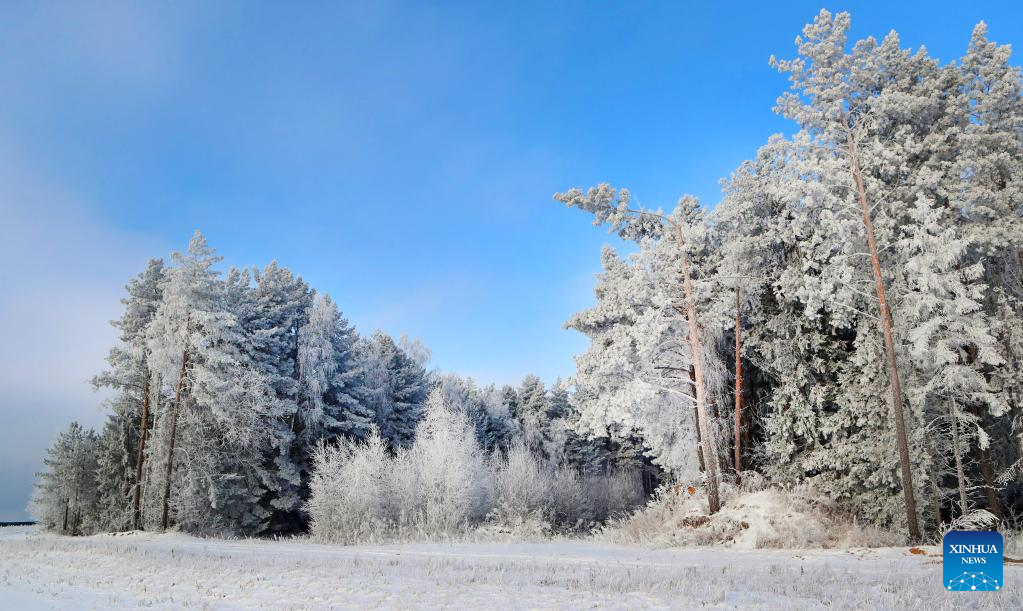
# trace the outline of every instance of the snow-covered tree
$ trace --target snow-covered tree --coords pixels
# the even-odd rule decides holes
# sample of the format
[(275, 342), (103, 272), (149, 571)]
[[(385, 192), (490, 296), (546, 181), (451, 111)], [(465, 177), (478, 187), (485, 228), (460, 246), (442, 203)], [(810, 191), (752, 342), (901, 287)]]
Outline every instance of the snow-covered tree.
[[(719, 325), (708, 320), (706, 285), (715, 270), (705, 215), (694, 198), (683, 197), (670, 215), (633, 208), (628, 190), (617, 191), (605, 184), (591, 189), (585, 194), (575, 188), (555, 197), (564, 204), (593, 213), (597, 224), (607, 223), (623, 237), (640, 240), (643, 248), (631, 267), (605, 250), (605, 269), (616, 285), (603, 296), (598, 294), (598, 307), (571, 320), (567, 325), (591, 336), (591, 351), (577, 360), (578, 370), (575, 380), (582, 411), (598, 414), (640, 434), (666, 467), (677, 469), (686, 463), (679, 450), (685, 446), (696, 447), (706, 481), (711, 512), (718, 511), (718, 439), (721, 433), (710, 408), (723, 381), (721, 365), (704, 342)], [(696, 444), (682, 442), (687, 430), (696, 431)], [(611, 384), (612, 394), (598, 387)], [(628, 324), (620, 324), (622, 316), (631, 317)], [(671, 409), (652, 407), (667, 402)], [(691, 420), (684, 405), (695, 412)]]
[(162, 488), (159, 525), (168, 528), (172, 506), (177, 524), (193, 531), (249, 533), (260, 532), (270, 513), (258, 503), (276, 474), (262, 464), (269, 432), (285, 413), (267, 375), (251, 360), (251, 344), (237, 313), (229, 310), (244, 302), (237, 293), (246, 283), (233, 274), (228, 285), (213, 267), (220, 259), (197, 231), (186, 254), (173, 253), (174, 266), (166, 270), (161, 286), (163, 298), (147, 333), (151, 368), (163, 381), (173, 381), (154, 436), (154, 450), (165, 466), (158, 478)]
[(100, 440), (102, 448), (98, 455), (101, 471), (98, 475), (100, 521), (107, 529), (141, 527), (141, 509), (142, 477), (146, 455), (146, 443), (152, 418), (152, 399), (156, 394), (148, 361), (146, 333), (162, 298), (161, 285), (165, 265), (161, 259), (149, 260), (146, 270), (130, 281), (126, 287), (128, 296), (121, 300), (125, 310), (121, 318), (110, 323), (120, 331), (119, 344), (111, 350), (107, 358), (110, 369), (93, 378), (93, 386), (113, 389), (117, 393), (109, 404), (111, 411)]
[(97, 437), (93, 431), (83, 429), (77, 422), (73, 422), (66, 431), (60, 434), (48, 450), (44, 460), (45, 470), (39, 474), (28, 509), (33, 518), (46, 528), (64, 534), (80, 535), (91, 534), (96, 527), (98, 493), (96, 483), (97, 466), (96, 459)]
[(357, 349), (360, 362), (360, 399), (375, 415), (375, 422), (382, 436), (392, 448), (406, 447), (411, 444), (429, 389), (429, 379), (423, 363), (397, 345), (390, 336), (378, 330), (370, 337), (359, 342)]

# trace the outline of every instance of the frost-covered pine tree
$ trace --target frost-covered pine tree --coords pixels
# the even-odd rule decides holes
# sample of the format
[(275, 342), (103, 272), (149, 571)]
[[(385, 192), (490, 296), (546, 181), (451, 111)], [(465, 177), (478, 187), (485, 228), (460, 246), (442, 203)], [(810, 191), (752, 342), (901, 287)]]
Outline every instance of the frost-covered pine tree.
[[(631, 267), (605, 250), (605, 267), (614, 266), (616, 281), (604, 300), (598, 292), (598, 307), (571, 320), (567, 325), (591, 336), (591, 352), (577, 359), (578, 370), (574, 380), (581, 411), (612, 418), (619, 426), (638, 431), (662, 464), (674, 470), (687, 463), (679, 448), (697, 446), (712, 513), (719, 508), (718, 485), (719, 456), (717, 450), (721, 430), (712, 414), (724, 373), (704, 341), (719, 326), (700, 319), (700, 312), (707, 316), (707, 291), (714, 267), (709, 228), (702, 210), (694, 198), (683, 197), (670, 215), (631, 208), (631, 194), (601, 184), (585, 194), (576, 189), (555, 196), (560, 202), (595, 214), (595, 224), (608, 223), (624, 237), (638, 240), (643, 248)], [(696, 432), (696, 444), (686, 442), (686, 429)], [(685, 406), (694, 412), (691, 419)]]
[(405, 447), (411, 444), (429, 389), (429, 378), (421, 360), (424, 355), (413, 355), (399, 347), (390, 336), (378, 330), (370, 337), (360, 341), (357, 348), (360, 365), (360, 384), (359, 397), (363, 404), (375, 413), (375, 422), (382, 436), (392, 448)]
[(273, 431), (267, 459), (275, 466), (268, 475), (268, 494), (264, 501), (271, 513), (271, 528), (276, 531), (292, 531), (301, 520), (299, 513), (303, 486), (300, 461), (305, 450), (298, 445), (297, 435), (301, 417), (299, 412), (301, 408), (300, 369), (298, 365), (299, 337), (302, 328), (308, 324), (309, 311), (313, 302), (313, 292), (304, 280), (273, 261), (261, 271), (253, 270), (254, 286), (249, 294), (251, 302), (241, 323), (250, 348), (248, 356), (274, 392), (281, 415), (271, 423)]
[(374, 422), (375, 413), (359, 401), (359, 367), (354, 350), (359, 338), (328, 295), (319, 295), (309, 312), (308, 320), (298, 331), (297, 367), (296, 371), (297, 391), (296, 409), (291, 426), (295, 436), (290, 446), (290, 458), (298, 471), (301, 484), (299, 495), (304, 500), (309, 497), (308, 484), (312, 467), (312, 455), (320, 441), (334, 441), (340, 436), (353, 439), (366, 439)]
[(64, 534), (78, 535), (90, 534), (100, 526), (96, 524), (98, 495), (96, 480), (97, 469), (96, 454), (97, 437), (92, 430), (85, 430), (76, 422), (72, 422), (66, 431), (61, 433), (48, 450), (44, 460), (45, 470), (37, 474), (38, 478), (28, 509), (33, 518), (45, 528)]
[(160, 286), (165, 266), (160, 258), (149, 261), (146, 269), (126, 285), (128, 296), (121, 300), (125, 310), (121, 318), (110, 323), (120, 331), (119, 345), (111, 349), (107, 359), (110, 368), (92, 379), (93, 386), (113, 389), (117, 393), (109, 404), (111, 411), (101, 436), (97, 459), (100, 470), (98, 477), (100, 524), (111, 530), (141, 527), (141, 513), (142, 477), (146, 454), (146, 444), (153, 413), (152, 406), (155, 390), (148, 361), (146, 332), (162, 297)]
[(543, 381), (533, 374), (524, 378), (517, 392), (518, 399), (514, 415), (519, 425), (521, 441), (530, 452), (534, 454), (542, 455), (549, 421), (549, 404), (547, 390)]
[(219, 260), (198, 231), (191, 241), (187, 254), (173, 254), (174, 266), (166, 271), (161, 287), (164, 295), (147, 335), (152, 369), (165, 381), (172, 380), (154, 436), (154, 454), (160, 457), (162, 468), (156, 477), (162, 490), (159, 501), (159, 526), (168, 528), (173, 507), (175, 524), (194, 532), (256, 533), (264, 529), (270, 514), (259, 502), (267, 492), (266, 482), (273, 481), (276, 472), (263, 461), (273, 425), (283, 417), (283, 410), (269, 379), (250, 358), (251, 344), (235, 312), (230, 311), (246, 301), (232, 291), (241, 291), (245, 283), (233, 275), (231, 285), (226, 284), (213, 267)]

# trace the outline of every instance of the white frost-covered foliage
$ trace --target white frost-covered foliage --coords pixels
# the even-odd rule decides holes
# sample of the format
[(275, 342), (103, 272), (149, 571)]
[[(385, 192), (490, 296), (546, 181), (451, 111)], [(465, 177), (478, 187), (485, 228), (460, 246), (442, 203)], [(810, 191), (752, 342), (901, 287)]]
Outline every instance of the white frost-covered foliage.
[(99, 499), (96, 481), (98, 467), (96, 450), (97, 436), (93, 431), (83, 429), (77, 422), (73, 422), (66, 431), (60, 434), (48, 450), (44, 461), (45, 469), (39, 475), (28, 509), (33, 518), (46, 528), (65, 534), (89, 534), (104, 526), (97, 523), (97, 504)]
[(416, 430), (414, 443), (410, 447), (398, 449), (395, 454), (388, 454), (385, 443), (375, 429), (365, 443), (346, 440), (335, 446), (321, 446), (314, 457), (315, 470), (311, 486), (312, 494), (307, 506), (312, 534), (322, 539), (352, 542), (390, 536), (421, 538), (452, 535), (483, 519), (490, 505), (492, 493), (489, 472), (489, 458), (477, 442), (474, 430), (466, 416), (445, 406), (441, 393), (434, 391), (427, 403), (425, 416)]
[[(640, 436), (656, 462), (679, 476), (691, 476), (698, 472), (697, 433), (694, 415), (694, 390), (690, 374), (692, 361), (687, 327), (677, 308), (679, 301), (676, 257), (671, 240), (644, 241), (640, 252), (624, 261), (609, 247), (602, 252), (604, 270), (596, 291), (597, 305), (574, 316), (565, 326), (588, 335), (592, 343), (588, 351), (576, 358), (577, 371), (572, 380), (576, 390), (572, 402), (579, 411), (581, 424), (590, 434), (605, 434), (609, 427), (617, 427)], [(714, 351), (705, 348), (708, 389), (714, 397), (720, 394), (724, 373)], [(711, 429), (720, 431), (723, 423), (714, 421)]]
[[(918, 521), (934, 535), (941, 524), (973, 509), (986, 508), (1001, 521), (1004, 506), (1020, 512), (1023, 466), (1021, 354), (1023, 350), (1023, 83), (1019, 68), (1009, 65), (1009, 49), (988, 41), (984, 24), (977, 26), (963, 61), (943, 66), (922, 49), (906, 50), (896, 34), (849, 43), (850, 16), (822, 11), (796, 40), (798, 58), (771, 63), (789, 78), (793, 90), (781, 96), (775, 109), (798, 127), (792, 136), (774, 136), (724, 184), (724, 198), (703, 221), (682, 211), (685, 227), (699, 230), (685, 239), (694, 268), (712, 406), (746, 405), (738, 424), (717, 419), (718, 433), (738, 433), (752, 467), (784, 486), (809, 485), (861, 520), (899, 529), (908, 524), (877, 281), (879, 275), (891, 313), (894, 366), (902, 383), (911, 476)], [(638, 212), (629, 191), (600, 184), (585, 193), (577, 188), (556, 196), (560, 202), (583, 209), (642, 245), (627, 261), (606, 250), (595, 307), (576, 315), (567, 325), (589, 336), (591, 348), (577, 359), (575, 402), (591, 427), (613, 420), (634, 430), (662, 464), (680, 477), (696, 471), (684, 452), (693, 442), (680, 436), (688, 427), (684, 381), (660, 376), (666, 366), (686, 367), (685, 329), (673, 326), (671, 308), (679, 281), (672, 279), (671, 233), (662, 233), (657, 216)], [(743, 397), (732, 392), (737, 328), (742, 334)], [(876, 242), (876, 262), (867, 248), (868, 219)], [(731, 471), (731, 453), (722, 451), (721, 471)], [(730, 435), (717, 438), (719, 448), (735, 447)], [(672, 342), (684, 349), (672, 356)]]
[[(173, 253), (170, 267), (156, 259), (129, 284), (124, 315), (115, 323), (122, 335), (108, 358), (110, 369), (95, 377), (93, 384), (113, 389), (109, 418), (100, 436), (90, 438), (84, 475), (94, 482), (79, 500), (42, 495), (37, 505), (47, 527), (76, 534), (102, 530), (173, 528), (204, 535), (250, 536), (302, 532), (307, 526), (306, 500), (329, 531), (348, 532), (357, 524), (352, 515), (372, 514), (375, 519), (346, 537), (360, 538), (379, 531), (424, 538), (429, 533), (453, 533), (483, 522), (494, 506), (495, 470), (506, 464), (505, 455), (514, 444), (529, 444), (546, 478), (557, 469), (570, 492), (573, 480), (631, 469), (637, 466), (624, 444), (606, 444), (580, 434), (566, 387), (559, 382), (549, 389), (536, 376), (528, 376), (519, 389), (477, 385), (473, 380), (450, 374), (427, 374), (428, 349), (404, 336), (397, 342), (381, 332), (360, 339), (328, 295), (316, 295), (302, 279), (274, 262), (262, 270), (218, 269), (220, 258), (197, 232), (185, 253)], [(388, 471), (373, 482), (379, 507), (346, 487), (342, 505), (356, 508), (343, 514), (326, 514), (322, 500), (340, 493), (329, 486), (364, 476), (370, 462), (360, 442), (384, 451)], [(601, 512), (572, 510), (563, 497), (555, 513), (544, 508), (535, 515), (584, 515), (583, 523)], [(67, 526), (51, 514), (58, 504), (71, 507)], [(323, 466), (313, 482), (313, 453)], [(425, 405), (431, 388), (435, 399)], [(57, 490), (50, 483), (39, 490)]]
[(315, 467), (310, 483), (311, 495), (305, 507), (310, 517), (311, 533), (322, 539), (347, 544), (370, 540), (387, 529), (390, 489), (380, 484), (388, 480), (391, 464), (385, 445), (379, 435), (373, 430), (365, 441), (342, 439), (335, 445), (320, 444), (312, 456)]
[(447, 538), (464, 535), (482, 527), (482, 532), (543, 534), (553, 528), (575, 529), (641, 504), (644, 496), (635, 472), (622, 472), (609, 477), (595, 475), (585, 476), (568, 467), (552, 468), (520, 442), (512, 445), (506, 455), (486, 452), (479, 443), (475, 428), (465, 413), (448, 405), (440, 388), (431, 394), (411, 446), (389, 453), (383, 439), (374, 431), (365, 442), (345, 440), (338, 444), (321, 446), (314, 455), (315, 470), (311, 483), (312, 496), (307, 503), (312, 534), (319, 539), (347, 543), (378, 540)]
[(358, 346), (361, 384), (360, 395), (363, 404), (373, 412), (375, 423), (381, 435), (392, 448), (407, 447), (413, 439), (416, 425), (422, 415), (423, 405), (429, 390), (429, 379), (424, 365), (429, 354), (418, 344), (409, 344), (403, 341), (401, 346), (387, 335), (378, 330), (369, 338), (362, 340)]
[[(302, 532), (306, 517), (301, 503), (309, 497), (310, 456), (320, 442), (365, 438), (379, 415), (399, 435), (409, 436), (421, 414), (429, 381), (423, 366), (429, 354), (421, 344), (403, 339), (400, 345), (379, 333), (368, 344), (380, 346), (378, 362), (359, 345), (361, 340), (327, 295), (316, 295), (302, 279), (274, 262), (261, 270), (218, 269), (221, 259), (197, 231), (185, 253), (173, 253), (169, 267), (155, 259), (127, 287), (124, 313), (115, 323), (121, 339), (108, 358), (109, 369), (94, 378), (93, 385), (113, 389), (107, 423), (90, 447), (91, 496), (71, 509), (68, 524), (48, 516), (43, 522), (51, 528), (77, 534), (97, 530), (174, 527), (198, 534), (254, 535)], [(378, 364), (384, 381), (382, 394), (367, 374)], [(372, 400), (379, 395), (387, 402), (385, 415)]]
[(402, 536), (423, 537), (453, 533), (483, 518), (491, 501), (491, 485), (488, 475), (488, 458), (477, 441), (474, 429), (465, 416), (448, 408), (439, 394), (434, 392), (427, 401), (425, 416), (416, 429), (414, 442), (410, 447), (399, 449), (392, 464), (392, 510), (397, 532)]

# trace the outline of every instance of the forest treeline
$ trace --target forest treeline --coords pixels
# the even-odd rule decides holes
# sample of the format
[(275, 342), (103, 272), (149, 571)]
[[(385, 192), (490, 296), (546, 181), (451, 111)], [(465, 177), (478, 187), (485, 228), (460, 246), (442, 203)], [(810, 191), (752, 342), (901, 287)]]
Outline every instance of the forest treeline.
[(123, 316), (112, 323), (120, 332), (120, 343), (110, 351), (107, 370), (93, 378), (94, 386), (113, 390), (106, 424), (98, 434), (73, 423), (51, 446), (30, 508), (40, 523), (69, 534), (175, 526), (199, 534), (258, 535), (295, 533), (305, 530), (313, 457), (320, 445), (345, 440), (359, 442), (372, 437), (392, 454), (411, 447), (431, 390), (472, 427), (475, 442), (486, 453), (503, 452), (521, 444), (546, 464), (569, 465), (587, 476), (643, 468), (639, 446), (580, 436), (564, 384), (548, 388), (536, 376), (528, 376), (519, 388), (476, 385), (471, 379), (426, 370), (430, 352), (419, 341), (395, 340), (381, 332), (360, 338), (328, 295), (320, 295), (290, 271), (273, 262), (261, 271), (233, 269), (222, 275), (215, 266), (220, 260), (197, 231), (185, 253), (173, 253), (170, 267), (158, 258), (128, 284)]
[[(594, 307), (572, 316), (566, 325), (591, 339), (572, 379), (549, 389), (532, 377), (520, 389), (481, 387), (461, 377), (427, 373), (423, 346), (382, 335), (359, 338), (331, 301), (273, 263), (260, 273), (232, 270), (221, 278), (201, 236), (168, 267), (155, 260), (128, 288), (119, 344), (96, 383), (116, 390), (108, 425), (98, 436), (73, 426), (52, 448), (35, 499), (41, 521), (63, 531), (175, 525), (194, 532), (275, 533), (303, 530), (311, 509), (335, 540), (356, 524), (330, 508), (344, 506), (380, 521), (380, 533), (423, 529), (435, 507), (460, 507), (463, 523), (482, 523), (501, 509), (501, 480), (524, 455), (547, 477), (597, 477), (577, 490), (609, 490), (613, 473), (643, 473), (647, 493), (656, 480), (693, 482), (705, 489), (711, 514), (721, 506), (718, 487), (752, 469), (777, 485), (809, 485), (864, 522), (921, 539), (979, 508), (1006, 522), (1023, 510), (1023, 374), (1023, 78), (1007, 47), (989, 41), (984, 23), (976, 27), (963, 58), (943, 65), (922, 49), (904, 49), (896, 33), (848, 44), (849, 15), (821, 12), (797, 40), (797, 58), (770, 61), (792, 83), (775, 108), (793, 123), (792, 134), (774, 136), (723, 183), (723, 198), (711, 209), (686, 196), (668, 211), (643, 209), (627, 190), (603, 184), (554, 196), (637, 245), (628, 257), (606, 247)], [(443, 461), (465, 477), (456, 481), (423, 473), (438, 426), (461, 439)], [(531, 505), (549, 519), (564, 502), (549, 486), (546, 501)], [(421, 502), (403, 507), (396, 481), (422, 488)], [(566, 512), (562, 524), (607, 517), (603, 511)], [(446, 490), (442, 505), (429, 505), (436, 487)], [(351, 496), (352, 486), (375, 491)]]

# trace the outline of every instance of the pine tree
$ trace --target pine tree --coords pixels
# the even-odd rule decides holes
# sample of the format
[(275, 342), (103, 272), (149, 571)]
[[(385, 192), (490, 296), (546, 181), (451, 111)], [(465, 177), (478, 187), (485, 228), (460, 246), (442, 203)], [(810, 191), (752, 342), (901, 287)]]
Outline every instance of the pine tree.
[(392, 448), (406, 447), (411, 444), (429, 389), (429, 380), (423, 365), (396, 344), (390, 336), (378, 331), (369, 338), (361, 341), (358, 348), (360, 363), (360, 398), (364, 405), (373, 411), (380, 434)]
[[(718, 490), (718, 438), (723, 430), (717, 423), (716, 407), (724, 377), (722, 364), (711, 347), (717, 344), (716, 330), (721, 328), (720, 321), (715, 322), (708, 291), (717, 263), (712, 234), (704, 212), (694, 198), (684, 196), (670, 215), (630, 208), (630, 194), (625, 190), (617, 192), (607, 185), (599, 185), (585, 194), (575, 189), (555, 197), (564, 204), (594, 213), (598, 224), (606, 222), (623, 237), (641, 241), (642, 248), (628, 289), (621, 287), (611, 310), (633, 309), (632, 332), (611, 315), (610, 333), (626, 335), (618, 341), (608, 338), (602, 342), (604, 347), (616, 347), (595, 361), (595, 367), (622, 372), (622, 366), (613, 363), (629, 363), (634, 372), (615, 376), (630, 382), (616, 385), (630, 397), (627, 403), (647, 412), (641, 419), (629, 418), (618, 423), (631, 430), (643, 421), (644, 438), (663, 465), (682, 464), (677, 454), (670, 456), (660, 448), (679, 447), (679, 427), (693, 421), (699, 460), (707, 485), (710, 510), (715, 513), (720, 505)], [(652, 424), (666, 416), (664, 410), (648, 411), (652, 397), (691, 406), (693, 419), (673, 409), (667, 423)], [(576, 383), (585, 404), (587, 397), (605, 394), (588, 392), (577, 374)], [(576, 327), (581, 320), (569, 324)]]
[(45, 470), (37, 475), (38, 479), (29, 506), (30, 514), (46, 528), (65, 534), (77, 535), (90, 534), (95, 527), (97, 495), (96, 480), (97, 467), (96, 456), (97, 437), (93, 431), (84, 429), (76, 422), (72, 422), (67, 430), (60, 434), (48, 450), (44, 460)]
[[(110, 323), (120, 330), (119, 345), (111, 350), (107, 358), (110, 369), (96, 376), (92, 382), (94, 386), (114, 389), (118, 394), (111, 402), (112, 413), (101, 437), (99, 460), (103, 470), (99, 477), (100, 503), (104, 517), (101, 521), (108, 529), (141, 528), (141, 481), (146, 455), (146, 445), (151, 418), (151, 403), (153, 390), (146, 343), (146, 333), (162, 298), (160, 284), (163, 278), (164, 268), (162, 259), (149, 260), (146, 270), (130, 281), (126, 287), (128, 296), (120, 301), (125, 307), (122, 317)], [(130, 488), (130, 509), (124, 489), (125, 485)]]

